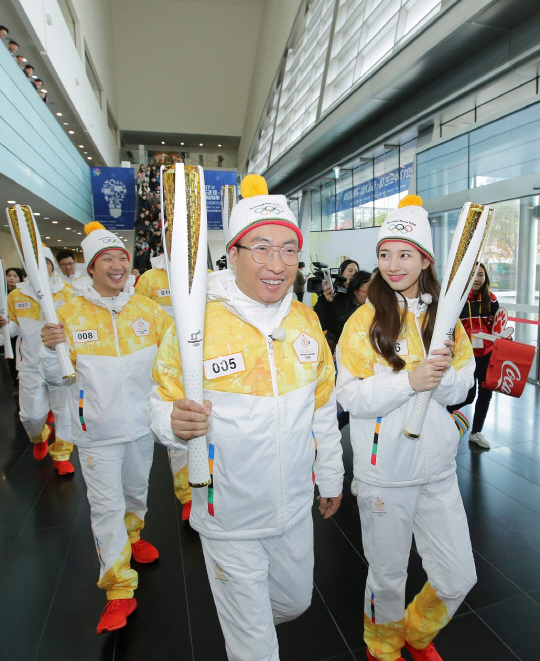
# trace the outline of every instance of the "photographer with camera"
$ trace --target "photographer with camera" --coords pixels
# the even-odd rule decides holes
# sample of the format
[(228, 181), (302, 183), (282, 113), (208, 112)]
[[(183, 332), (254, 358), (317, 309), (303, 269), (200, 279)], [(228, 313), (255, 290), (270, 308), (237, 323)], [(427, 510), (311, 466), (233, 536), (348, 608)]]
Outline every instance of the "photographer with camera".
[[(327, 277), (322, 276), (322, 291), (316, 291), (308, 285), (308, 291), (312, 291), (319, 294), (318, 300), (316, 304), (313, 308), (319, 318), (323, 330), (335, 336), (337, 340), (342, 328), (341, 319), (347, 312), (348, 307), (347, 288), (352, 277), (359, 271), (359, 267), (356, 261), (348, 259), (342, 262), (339, 268), (339, 274), (330, 273), (334, 287), (330, 287)], [(313, 264), (322, 275), (322, 269), (328, 270), (325, 265), (315, 262)], [(320, 278), (316, 271), (314, 271), (315, 279), (319, 280)]]

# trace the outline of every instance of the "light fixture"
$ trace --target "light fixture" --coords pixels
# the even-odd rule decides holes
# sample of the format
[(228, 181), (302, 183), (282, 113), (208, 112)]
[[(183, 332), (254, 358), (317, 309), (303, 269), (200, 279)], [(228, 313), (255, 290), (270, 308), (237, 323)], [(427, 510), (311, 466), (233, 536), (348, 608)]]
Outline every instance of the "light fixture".
[(219, 144), (218, 143), (218, 147), (221, 147), (223, 145)]
[(52, 223), (53, 224), (58, 224), (58, 221), (53, 220)]
[(84, 145), (79, 145), (79, 148), (84, 148)]
[(60, 117), (62, 116), (62, 113), (61, 112), (57, 112), (56, 115)]
[(334, 177), (336, 180), (339, 179), (340, 175), (340, 168), (341, 167), (337, 166), (333, 168), (334, 176)]
[(45, 220), (48, 220), (50, 218), (48, 217), (44, 217)]
[(92, 157), (90, 156), (87, 157), (88, 160), (92, 160)]
[(68, 133), (72, 135), (74, 134), (74, 131), (73, 130), (69, 130)]
[(81, 235), (83, 233), (81, 232), (77, 232), (77, 235)]
[(37, 79), (38, 77), (38, 76), (34, 74), (35, 75), (30, 76), (34, 79)]
[(10, 200), (12, 201), (8, 200), (7, 203), (10, 204), (16, 204), (16, 201)]
[(41, 216), (41, 213), (39, 212), (34, 212), (34, 216)]
[(50, 239), (51, 237), (50, 236), (46, 236), (45, 239)]
[(127, 239), (123, 239), (124, 242), (127, 242)]
[(165, 142), (163, 141), (160, 143), (163, 145), (165, 145)]
[(203, 145), (203, 143), (199, 143), (199, 146), (202, 147)]
[(61, 239), (57, 239), (57, 242), (61, 242)]
[(68, 122), (63, 122), (63, 125), (68, 126), (69, 125)]
[(89, 153), (86, 151), (82, 153), (87, 154)]
[(71, 228), (69, 227), (64, 228), (67, 230), (71, 230)]
[(186, 143), (182, 142), (180, 144), (181, 146), (185, 146), (183, 145)]

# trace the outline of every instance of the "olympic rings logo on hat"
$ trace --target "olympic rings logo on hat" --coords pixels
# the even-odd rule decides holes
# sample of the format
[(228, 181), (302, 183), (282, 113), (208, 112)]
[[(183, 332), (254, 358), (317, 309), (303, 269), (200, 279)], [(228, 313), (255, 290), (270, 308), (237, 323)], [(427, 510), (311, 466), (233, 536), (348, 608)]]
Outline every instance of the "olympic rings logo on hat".
[(119, 242), (121, 241), (115, 237), (110, 237), (104, 236), (106, 237), (102, 237), (98, 240), (105, 244), (118, 244), (123, 245)]
[(259, 214), (265, 216), (272, 214), (283, 214), (284, 210), (282, 206), (276, 204), (264, 203), (266, 204), (261, 204), (251, 209), (254, 213)]
[(406, 234), (412, 232), (414, 228), (410, 224), (399, 221), (389, 223), (388, 228), (389, 231), (396, 231), (402, 234)]

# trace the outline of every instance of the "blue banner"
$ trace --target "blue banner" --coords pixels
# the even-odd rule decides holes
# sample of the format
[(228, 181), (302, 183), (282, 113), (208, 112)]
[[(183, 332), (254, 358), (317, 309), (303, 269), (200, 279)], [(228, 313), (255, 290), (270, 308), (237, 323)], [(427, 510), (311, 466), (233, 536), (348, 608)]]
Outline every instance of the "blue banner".
[(336, 212), (346, 211), (352, 208), (361, 206), (377, 200), (386, 198), (404, 191), (408, 191), (413, 164), (410, 163), (401, 167), (340, 192), (336, 195), (331, 195), (327, 197), (323, 196), (322, 209), (323, 216), (328, 216)]
[(94, 219), (103, 224), (106, 229), (113, 231), (134, 229), (134, 224), (136, 209), (135, 173), (133, 168), (91, 167), (92, 193), (93, 197)]
[(237, 185), (237, 172), (218, 170), (209, 170), (205, 168), (204, 173), (206, 192), (206, 198), (208, 225), (208, 230), (219, 230), (223, 229), (222, 220), (221, 191), (221, 187), (227, 185)]

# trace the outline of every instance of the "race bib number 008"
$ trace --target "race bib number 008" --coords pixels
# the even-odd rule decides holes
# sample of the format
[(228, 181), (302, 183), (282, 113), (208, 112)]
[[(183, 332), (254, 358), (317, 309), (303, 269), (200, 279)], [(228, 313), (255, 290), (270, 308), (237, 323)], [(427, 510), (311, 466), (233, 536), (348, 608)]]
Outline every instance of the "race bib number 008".
[(204, 374), (206, 379), (210, 380), (242, 372), (246, 370), (244, 359), (242, 353), (231, 354), (226, 356), (222, 356), (206, 360), (203, 362)]
[(90, 342), (98, 340), (98, 334), (97, 330), (85, 330), (83, 331), (73, 331), (72, 334), (74, 343), (83, 343)]

